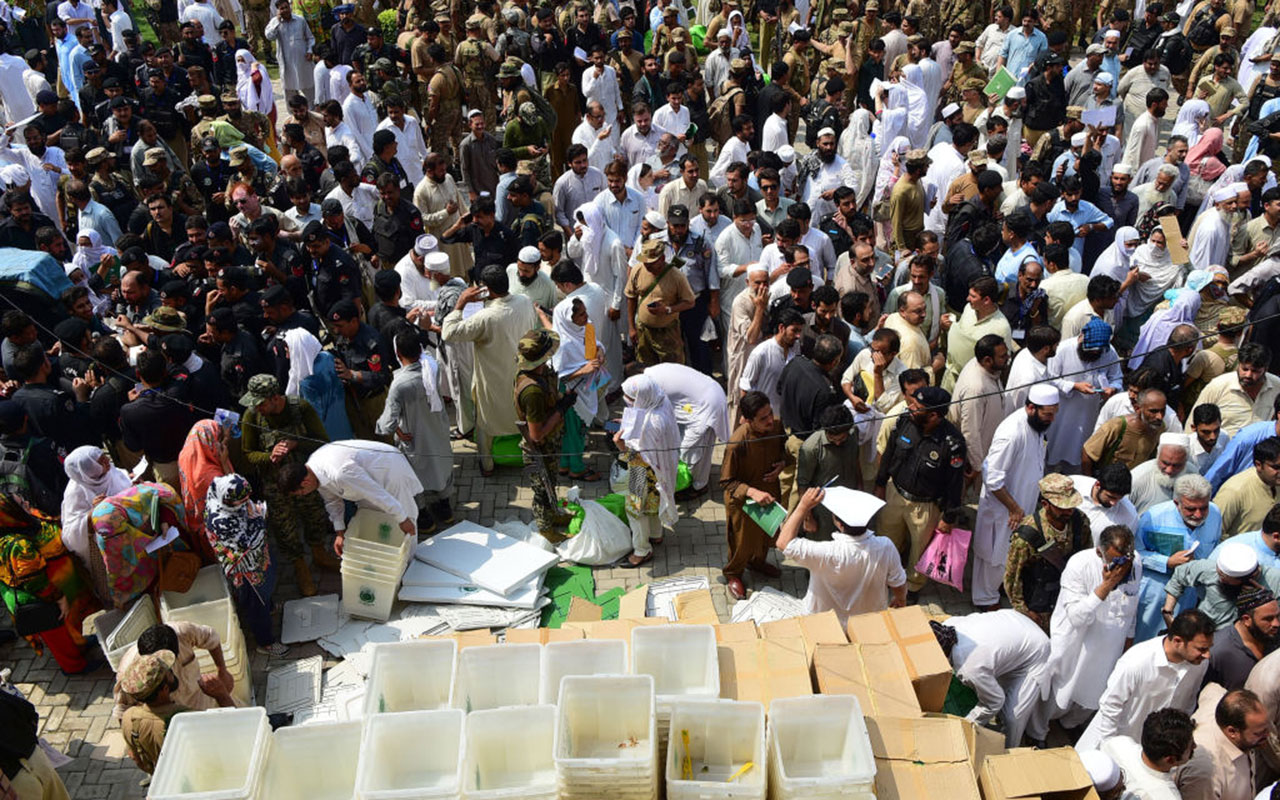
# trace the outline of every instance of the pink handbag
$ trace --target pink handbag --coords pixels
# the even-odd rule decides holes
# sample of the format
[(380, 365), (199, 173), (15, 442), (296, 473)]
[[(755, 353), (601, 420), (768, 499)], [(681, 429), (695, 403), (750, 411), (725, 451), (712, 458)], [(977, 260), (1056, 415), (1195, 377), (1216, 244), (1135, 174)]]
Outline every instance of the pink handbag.
[(968, 530), (953, 527), (948, 533), (936, 530), (932, 538), (915, 567), (916, 571), (934, 581), (948, 585), (960, 591), (964, 590), (963, 579), (972, 533)]

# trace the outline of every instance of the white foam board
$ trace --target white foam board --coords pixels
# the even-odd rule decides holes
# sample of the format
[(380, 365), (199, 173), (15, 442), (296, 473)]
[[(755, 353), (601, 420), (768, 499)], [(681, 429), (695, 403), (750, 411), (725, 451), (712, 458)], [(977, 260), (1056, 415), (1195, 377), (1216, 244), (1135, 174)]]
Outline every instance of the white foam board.
[(502, 608), (533, 609), (541, 593), (542, 575), (539, 574), (526, 584), (518, 588), (509, 596), (500, 595), (475, 586), (462, 585), (444, 586), (402, 585), (397, 598), (403, 601), (501, 607)]
[(559, 561), (558, 555), (470, 522), (464, 521), (419, 544), (414, 553), (418, 560), (465, 579), (482, 588), (506, 597), (537, 574), (544, 572)]
[(286, 644), (313, 641), (336, 633), (339, 627), (339, 618), (340, 598), (336, 593), (292, 600), (285, 603), (282, 614), (282, 630), (280, 641)]

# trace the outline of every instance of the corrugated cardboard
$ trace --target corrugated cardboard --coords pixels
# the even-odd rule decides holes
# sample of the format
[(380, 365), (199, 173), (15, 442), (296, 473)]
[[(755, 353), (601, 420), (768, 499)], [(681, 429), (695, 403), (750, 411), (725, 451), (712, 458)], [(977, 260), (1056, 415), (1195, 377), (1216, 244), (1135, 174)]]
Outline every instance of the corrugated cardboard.
[(1055, 800), (1098, 800), (1098, 795), (1087, 772), (1074, 749), (1066, 747), (1057, 749), (1020, 751), (990, 757), (984, 763), (981, 772), (981, 786), (985, 800), (1039, 800), (1051, 797)]
[(537, 628), (535, 629), (507, 629), (505, 636), (505, 642), (509, 644), (525, 644), (529, 643), (544, 644), (555, 642), (580, 640), (586, 637), (582, 630), (566, 628), (555, 629), (545, 628)]
[(709, 589), (701, 589), (677, 594), (673, 600), (673, 606), (678, 622), (689, 624), (707, 624), (714, 625), (720, 623)]
[(721, 681), (721, 698), (760, 702), (768, 710), (771, 700), (778, 697), (808, 696), (812, 694), (809, 665), (805, 652), (803, 639), (797, 638), (754, 639), (722, 642), (717, 648)]
[(908, 677), (907, 668), (901, 652), (895, 643), (878, 644), (819, 644), (814, 651), (813, 664), (819, 692), (825, 694), (855, 694), (865, 714), (906, 717), (920, 716), (921, 710), (915, 692)]
[(671, 624), (669, 620), (662, 618), (651, 618), (644, 617), (637, 619), (625, 619), (585, 622), (575, 622), (567, 621), (562, 625), (562, 629), (573, 629), (582, 631), (587, 639), (616, 639), (626, 642), (629, 648), (632, 629), (639, 625), (656, 625)]
[(876, 613), (849, 617), (847, 628), (849, 641), (859, 643), (895, 643), (901, 650), (922, 711), (940, 712), (944, 706), (952, 672), (950, 663), (932, 633), (927, 614), (918, 606), (909, 606)]
[(571, 600), (570, 607), (565, 621), (584, 622), (601, 621), (603, 612), (600, 607), (581, 597), (573, 596)]
[(748, 620), (738, 623), (715, 624), (716, 638), (718, 643), (741, 641), (753, 641), (760, 638), (756, 623), (752, 620)]
[(790, 638), (799, 637), (804, 639), (809, 660), (812, 665), (814, 649), (820, 644), (844, 644), (849, 641), (834, 611), (828, 611), (822, 613), (791, 618), (765, 623), (760, 626), (761, 637), (766, 639), (778, 637)]
[(640, 619), (645, 618), (646, 614), (648, 591), (648, 585), (642, 585), (627, 592), (619, 598), (619, 619)]
[(866, 720), (873, 753), (876, 758), (876, 795), (879, 800), (923, 800), (937, 798), (952, 800), (980, 800), (979, 786), (974, 772), (970, 742), (965, 721), (959, 718), (943, 716), (908, 718), (867, 715)]
[(419, 637), (425, 639), (452, 639), (456, 641), (458, 650), (473, 646), (493, 645), (498, 643), (496, 635), (485, 629), (478, 629), (469, 631), (457, 632), (442, 635)]

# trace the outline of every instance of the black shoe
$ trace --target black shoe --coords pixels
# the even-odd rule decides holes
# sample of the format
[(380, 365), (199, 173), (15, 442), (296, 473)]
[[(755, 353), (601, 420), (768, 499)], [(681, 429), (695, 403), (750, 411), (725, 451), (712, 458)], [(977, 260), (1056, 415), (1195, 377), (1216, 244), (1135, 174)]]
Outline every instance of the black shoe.
[(429, 506), (430, 514), (434, 519), (437, 526), (447, 526), (452, 524), (455, 520), (454, 513), (448, 500), (441, 500)]
[(427, 535), (433, 533), (436, 529), (437, 525), (432, 513), (427, 509), (421, 509), (417, 521), (417, 527), (419, 535)]

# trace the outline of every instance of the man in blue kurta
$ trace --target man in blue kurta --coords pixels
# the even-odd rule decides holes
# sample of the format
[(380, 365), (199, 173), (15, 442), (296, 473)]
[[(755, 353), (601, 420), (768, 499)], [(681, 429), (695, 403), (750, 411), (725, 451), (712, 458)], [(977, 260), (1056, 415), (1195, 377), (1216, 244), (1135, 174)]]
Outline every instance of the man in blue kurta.
[[(1153, 506), (1141, 515), (1135, 537), (1135, 546), (1143, 566), (1135, 641), (1140, 642), (1156, 636), (1164, 627), (1162, 612), (1166, 594), (1165, 587), (1174, 568), (1195, 559), (1207, 558), (1220, 539), (1222, 526), (1221, 512), (1210, 502), (1211, 492), (1208, 482), (1200, 475), (1186, 474), (1175, 480), (1173, 500)], [(1189, 594), (1180, 600), (1178, 611), (1194, 607), (1197, 599)]]

